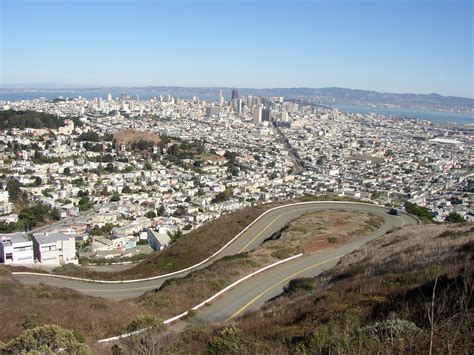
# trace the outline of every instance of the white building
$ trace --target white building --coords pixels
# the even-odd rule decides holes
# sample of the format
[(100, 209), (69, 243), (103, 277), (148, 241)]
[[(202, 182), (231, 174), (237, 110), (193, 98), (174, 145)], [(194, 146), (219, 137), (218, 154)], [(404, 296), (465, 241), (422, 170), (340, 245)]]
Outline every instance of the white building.
[(254, 124), (258, 126), (259, 125), (262, 123), (262, 106), (259, 105), (258, 107), (254, 107), (252, 110), (252, 112)]
[(0, 204), (3, 203), (8, 203), (9, 201), (9, 194), (7, 190), (0, 190)]
[(35, 257), (40, 263), (45, 264), (63, 265), (64, 264), (71, 263), (78, 264), (78, 261), (76, 257), (76, 253), (75, 240), (74, 236), (70, 236), (60, 233), (47, 233), (37, 233), (33, 235), (33, 244)]
[(169, 245), (170, 241), (170, 236), (166, 233), (159, 233), (155, 231), (148, 227), (147, 232), (147, 239), (150, 247), (155, 250), (159, 251), (165, 248)]
[(0, 234), (0, 262), (6, 264), (34, 264), (33, 251), (33, 245), (32, 241), (28, 239), (27, 235), (24, 233), (13, 233), (9, 234)]
[(13, 209), (13, 204), (9, 202), (9, 195), (8, 191), (4, 190), (0, 190), (0, 216), (7, 215), (11, 213)]

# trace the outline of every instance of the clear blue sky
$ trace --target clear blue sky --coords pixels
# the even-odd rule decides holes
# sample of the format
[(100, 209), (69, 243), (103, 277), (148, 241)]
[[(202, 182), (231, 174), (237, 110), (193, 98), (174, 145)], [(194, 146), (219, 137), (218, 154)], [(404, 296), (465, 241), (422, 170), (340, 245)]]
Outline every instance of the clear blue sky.
[(1, 59), (0, 80), (2, 84), (31, 84), (46, 83), (95, 86), (135, 86), (158, 85), (248, 87), (320, 87), (335, 86), (392, 92), (439, 93), (445, 95), (473, 97), (473, 3), (469, 0), (371, 0), (329, 0), (323, 1), (283, 0), (187, 0), (162, 1), (142, 0), (1, 0)]

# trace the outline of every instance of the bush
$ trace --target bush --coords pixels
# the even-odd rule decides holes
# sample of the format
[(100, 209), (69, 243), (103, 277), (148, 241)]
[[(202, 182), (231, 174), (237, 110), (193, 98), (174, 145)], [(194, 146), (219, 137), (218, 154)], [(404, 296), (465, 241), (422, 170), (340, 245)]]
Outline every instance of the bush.
[(431, 221), (433, 220), (433, 216), (429, 210), (425, 207), (419, 206), (416, 204), (407, 202), (406, 201), (405, 206), (407, 212), (420, 218), (426, 220)]
[(227, 354), (231, 353), (236, 354), (240, 354), (247, 353), (252, 342), (247, 339), (240, 329), (235, 327), (226, 327), (221, 331), (219, 335), (215, 336), (208, 344), (208, 349), (209, 353), (214, 354)]
[(456, 212), (451, 212), (450, 214), (446, 216), (445, 221), (449, 223), (459, 223), (464, 222), (466, 221), (464, 217), (458, 213)]
[(154, 329), (159, 330), (163, 329), (165, 326), (162, 321), (159, 320), (155, 317), (151, 315), (138, 315), (135, 319), (126, 326), (125, 331), (128, 332), (132, 332), (148, 328), (150, 329)]
[(290, 293), (298, 291), (298, 290), (311, 291), (314, 289), (314, 280), (311, 278), (297, 278), (299, 279), (294, 279), (290, 281), (288, 285), (285, 288), (285, 292), (289, 292)]
[(53, 353), (62, 352), (79, 354), (83, 355), (88, 354), (92, 354), (90, 349), (86, 344), (79, 342), (73, 332), (56, 325), (52, 324), (50, 325), (45, 325), (26, 330), (18, 337), (10, 340), (2, 345), (2, 350), (6, 352), (15, 353), (34, 353), (38, 352), (43, 353)]

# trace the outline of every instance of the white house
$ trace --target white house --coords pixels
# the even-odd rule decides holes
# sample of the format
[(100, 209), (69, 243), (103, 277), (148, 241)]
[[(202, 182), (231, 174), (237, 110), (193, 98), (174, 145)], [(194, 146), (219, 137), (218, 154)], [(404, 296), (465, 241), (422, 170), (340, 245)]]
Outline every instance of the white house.
[(79, 264), (76, 256), (75, 237), (66, 235), (62, 233), (37, 233), (33, 235), (33, 244), (35, 257), (40, 263), (45, 264), (63, 265), (69, 263)]
[(6, 264), (34, 264), (33, 251), (33, 243), (29, 239), (25, 233), (12, 233), (8, 234), (0, 234), (0, 262)]
[(149, 244), (151, 248), (157, 251), (159, 251), (165, 248), (169, 245), (170, 241), (170, 238), (167, 233), (159, 233), (155, 231), (148, 227), (147, 232), (147, 239)]
[(13, 204), (9, 202), (9, 195), (8, 191), (4, 190), (0, 190), (0, 216), (5, 215), (7, 215), (11, 213), (13, 209)]

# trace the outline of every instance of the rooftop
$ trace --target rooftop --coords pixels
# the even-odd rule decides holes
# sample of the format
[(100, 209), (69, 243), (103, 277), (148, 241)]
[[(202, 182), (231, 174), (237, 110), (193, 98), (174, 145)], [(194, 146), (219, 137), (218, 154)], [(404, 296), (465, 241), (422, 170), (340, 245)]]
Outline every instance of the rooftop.
[(21, 232), (15, 232), (17, 233), (1, 234), (0, 235), (0, 240), (4, 241), (5, 240), (11, 240), (12, 243), (21, 243), (30, 242), (30, 240), (26, 234), (27, 233)]
[(70, 239), (72, 237), (66, 235), (62, 233), (35, 233), (37, 234), (33, 234), (33, 238), (40, 244), (53, 243), (59, 241), (66, 241)]

